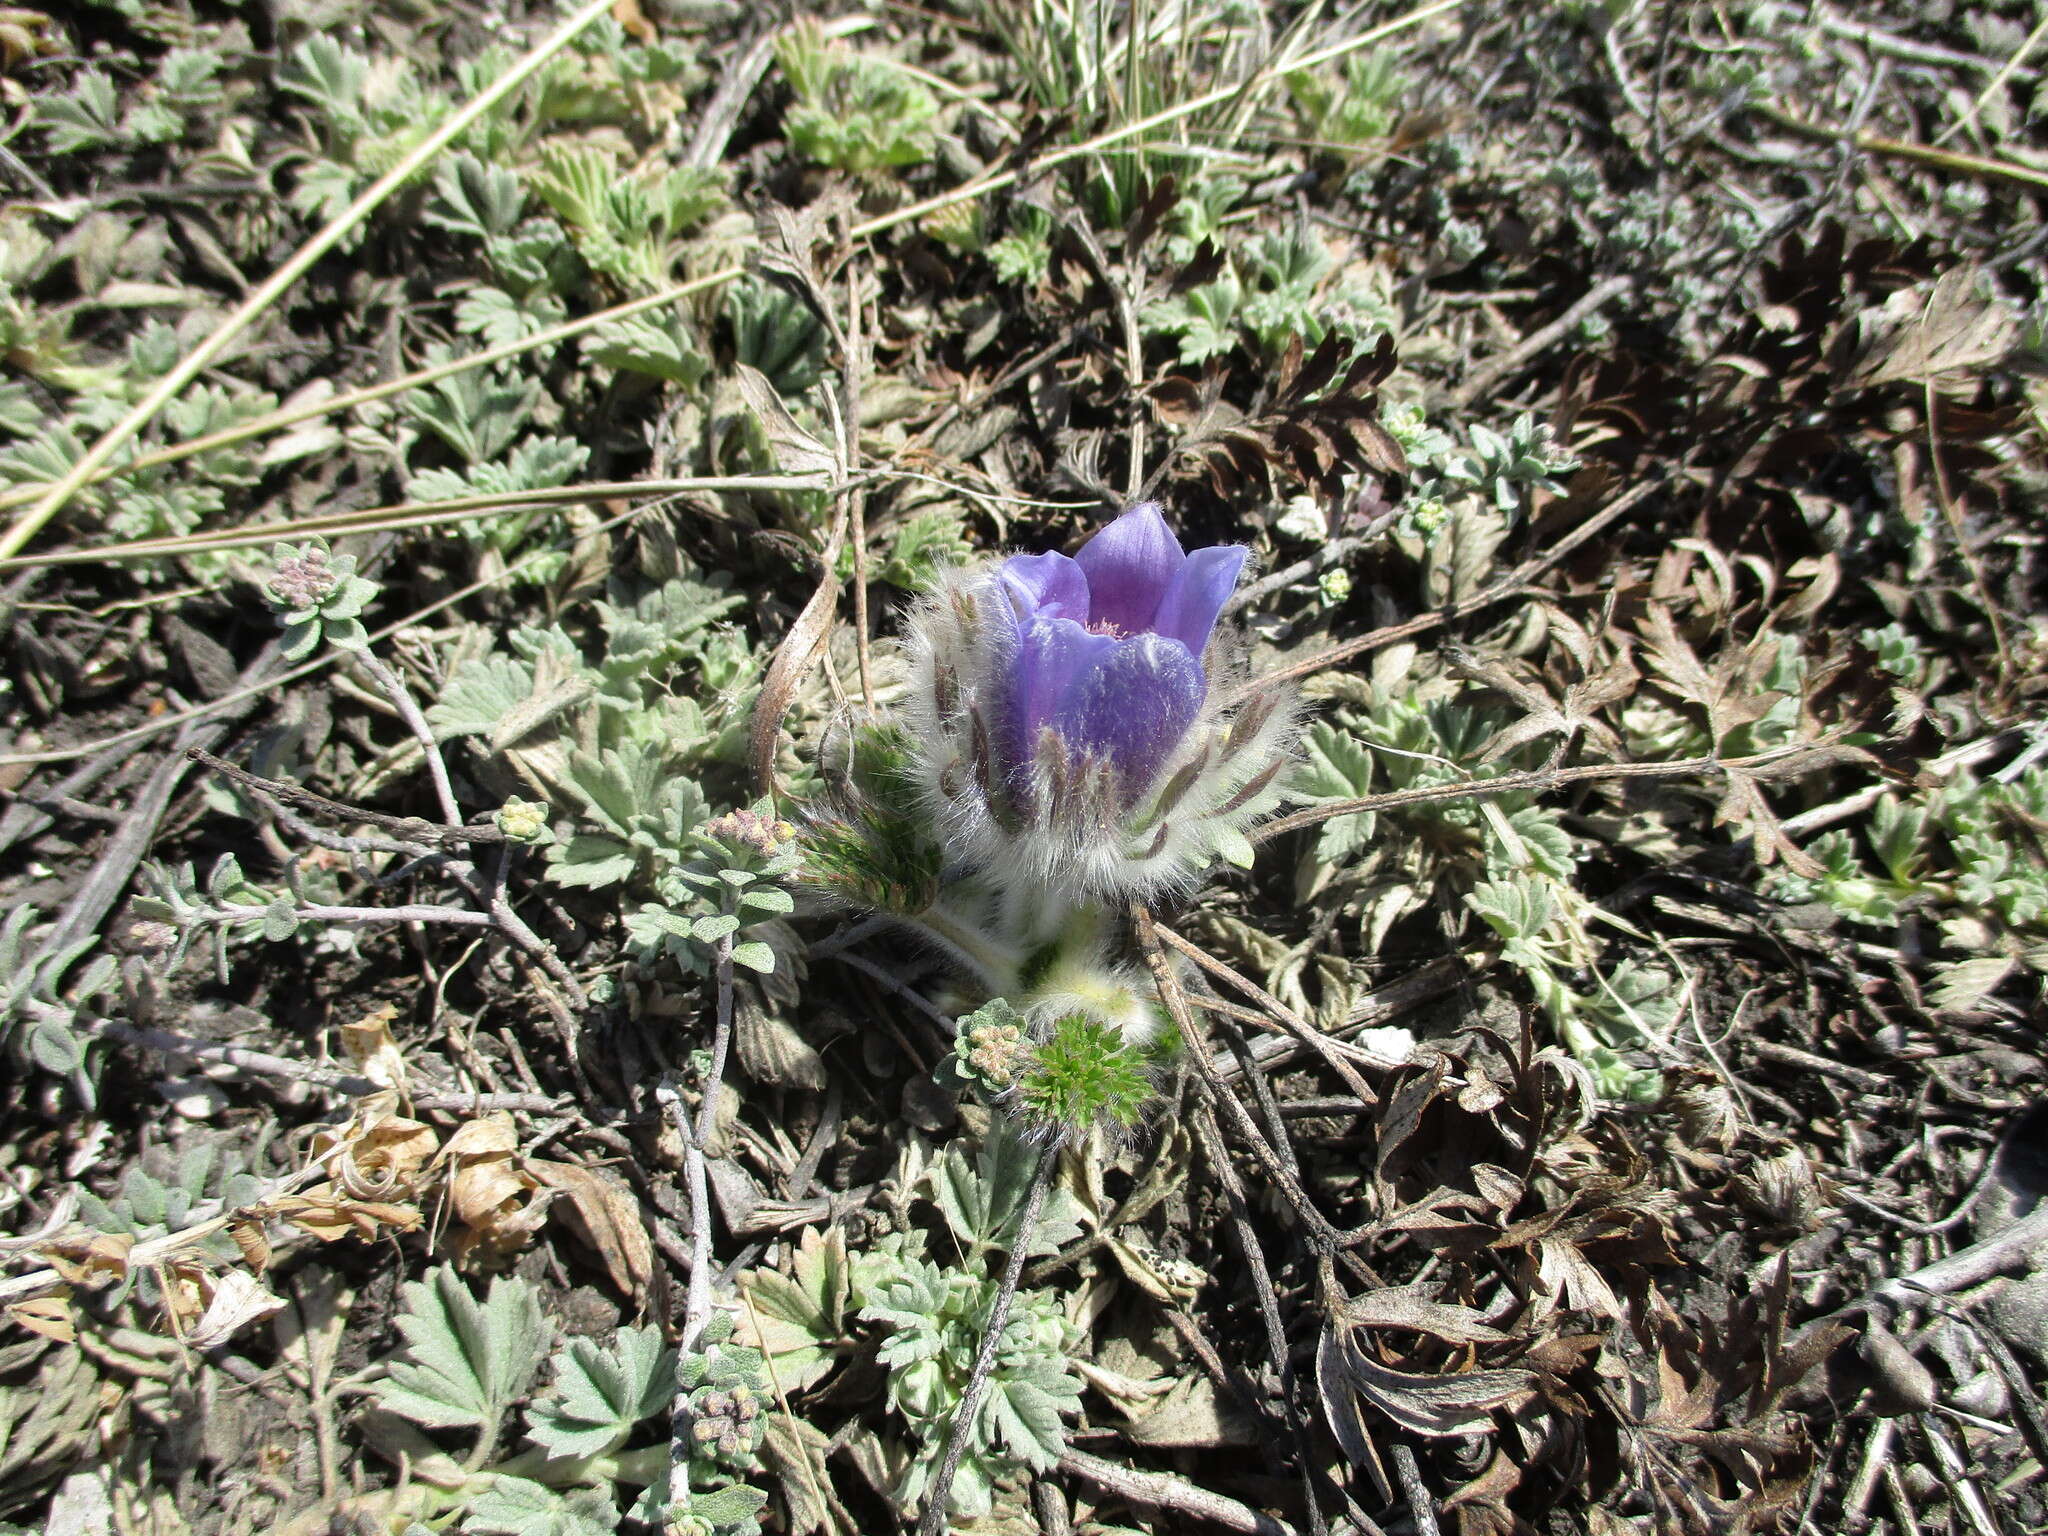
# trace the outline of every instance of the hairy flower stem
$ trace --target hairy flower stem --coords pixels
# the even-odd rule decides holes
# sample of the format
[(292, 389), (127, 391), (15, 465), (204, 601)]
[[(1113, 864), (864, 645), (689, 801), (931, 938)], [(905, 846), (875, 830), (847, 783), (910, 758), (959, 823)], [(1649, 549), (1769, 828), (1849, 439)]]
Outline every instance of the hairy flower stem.
[(1041, 1147), (1004, 1271), (988, 1315), (977, 1356), (953, 1416), (942, 1461), (927, 1492), (927, 1506), (919, 1526), (919, 1536), (947, 1536), (947, 1495), (967, 1445), (1023, 1274), (1032, 1239), (1064, 1139), (1063, 1131)]
[(1020, 958), (981, 932), (972, 921), (936, 905), (915, 918), (905, 920), (944, 950), (958, 963), (968, 970), (993, 993), (1001, 993), (1017, 971)]

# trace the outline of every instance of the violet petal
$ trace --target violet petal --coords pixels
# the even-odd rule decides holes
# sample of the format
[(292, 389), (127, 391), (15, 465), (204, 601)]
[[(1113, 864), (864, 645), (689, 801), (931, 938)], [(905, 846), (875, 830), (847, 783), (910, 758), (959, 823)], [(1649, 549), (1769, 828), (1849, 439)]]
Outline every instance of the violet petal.
[(1000, 564), (996, 573), (1019, 622), (1035, 617), (1070, 619), (1085, 626), (1089, 617), (1089, 587), (1080, 565), (1062, 553), (1011, 556)]
[(1201, 659), (1222, 610), (1235, 588), (1250, 552), (1243, 546), (1225, 545), (1191, 551), (1159, 604), (1151, 628), (1160, 635), (1177, 640), (1197, 659)]
[(1124, 635), (1138, 635), (1150, 629), (1161, 600), (1187, 558), (1155, 503), (1135, 505), (1089, 539), (1073, 557), (1086, 576), (1090, 597), (1089, 624)]
[(1006, 675), (1007, 689), (1001, 713), (1002, 741), (997, 749), (1006, 772), (1028, 767), (1034, 755), (1040, 731), (1055, 719), (1062, 702), (1094, 668), (1117, 649), (1117, 642), (1109, 636), (1090, 633), (1077, 622), (1062, 618), (1032, 618), (1019, 624), (1015, 651), (1010, 655)]
[(1149, 785), (1199, 713), (1207, 690), (1201, 667), (1182, 643), (1147, 633), (1115, 643), (1113, 652), (1075, 677), (1051, 722), (1072, 752), (1108, 756), (1124, 778), (1127, 801), (1134, 801)]

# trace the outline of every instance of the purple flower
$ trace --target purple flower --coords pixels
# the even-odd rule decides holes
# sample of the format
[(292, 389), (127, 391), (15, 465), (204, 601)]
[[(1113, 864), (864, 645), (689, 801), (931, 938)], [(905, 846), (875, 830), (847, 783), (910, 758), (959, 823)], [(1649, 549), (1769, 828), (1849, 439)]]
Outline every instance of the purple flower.
[(1141, 795), (1194, 723), (1208, 694), (1202, 655), (1248, 556), (1246, 548), (1230, 544), (1184, 553), (1155, 503), (1132, 507), (1090, 539), (1073, 559), (1057, 553), (1010, 557), (995, 572), (1015, 627), (991, 729), (996, 771), (1007, 781), (1019, 782), (1050, 748), (1061, 760), (1107, 761), (1116, 771), (1125, 805)]

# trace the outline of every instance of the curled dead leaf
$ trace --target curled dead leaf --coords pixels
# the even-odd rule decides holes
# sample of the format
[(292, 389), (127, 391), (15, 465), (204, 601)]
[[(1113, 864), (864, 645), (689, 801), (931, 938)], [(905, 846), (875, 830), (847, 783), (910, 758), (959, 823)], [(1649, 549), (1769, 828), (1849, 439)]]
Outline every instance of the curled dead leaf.
[(76, 1342), (77, 1333), (71, 1305), (67, 1295), (55, 1294), (12, 1303), (7, 1309), (8, 1318), (29, 1331), (67, 1345)]
[(625, 1181), (609, 1171), (538, 1159), (526, 1162), (526, 1169), (540, 1182), (563, 1197), (554, 1207), (556, 1214), (599, 1256), (616, 1288), (643, 1306), (655, 1274), (655, 1254), (639, 1204)]
[(40, 1255), (68, 1284), (89, 1286), (121, 1282), (127, 1278), (133, 1235), (90, 1232), (80, 1228), (60, 1235), (41, 1248)]
[[(242, 1329), (281, 1310), (285, 1304), (283, 1299), (270, 1292), (260, 1279), (243, 1269), (230, 1269), (212, 1278), (204, 1312), (185, 1337), (185, 1342), (193, 1349), (202, 1353), (227, 1342)], [(208, 1288), (207, 1281), (200, 1281), (202, 1292)]]

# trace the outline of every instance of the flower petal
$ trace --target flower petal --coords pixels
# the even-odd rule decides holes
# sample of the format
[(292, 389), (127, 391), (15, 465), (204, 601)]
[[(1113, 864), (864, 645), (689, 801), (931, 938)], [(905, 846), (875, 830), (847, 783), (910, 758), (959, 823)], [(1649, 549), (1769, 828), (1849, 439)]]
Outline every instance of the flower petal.
[(1186, 558), (1155, 502), (1135, 505), (1089, 539), (1073, 558), (1086, 575), (1090, 598), (1089, 623), (1125, 635), (1141, 634), (1150, 629), (1159, 605)]
[(1156, 633), (1178, 641), (1198, 660), (1203, 655), (1220, 613), (1235, 588), (1250, 552), (1244, 546), (1222, 545), (1190, 552), (1160, 603), (1151, 626)]
[(1035, 753), (1039, 735), (1044, 726), (1053, 722), (1062, 701), (1089, 672), (1117, 649), (1117, 642), (1109, 636), (1091, 633), (1079, 623), (1065, 618), (1031, 618), (1020, 623), (1015, 648), (1008, 659), (997, 749), (1000, 764), (1007, 774), (1028, 767)]
[(1019, 622), (1036, 617), (1069, 619), (1085, 625), (1089, 617), (1089, 585), (1080, 565), (1062, 553), (1012, 556), (1001, 563), (996, 574)]
[(1126, 803), (1133, 802), (1146, 790), (1201, 709), (1207, 690), (1202, 668), (1186, 647), (1177, 641), (1146, 633), (1114, 644), (1113, 652), (1075, 677), (1051, 722), (1073, 752), (1108, 756), (1123, 777)]

